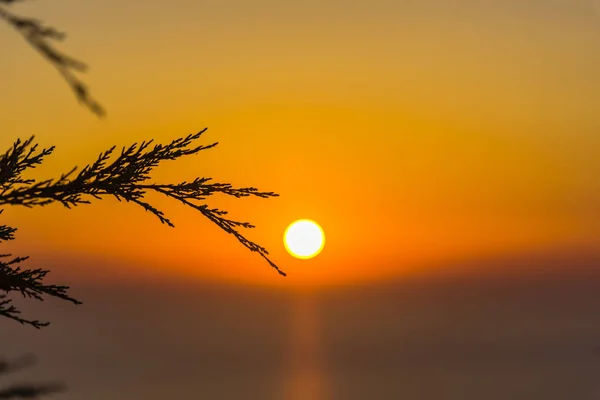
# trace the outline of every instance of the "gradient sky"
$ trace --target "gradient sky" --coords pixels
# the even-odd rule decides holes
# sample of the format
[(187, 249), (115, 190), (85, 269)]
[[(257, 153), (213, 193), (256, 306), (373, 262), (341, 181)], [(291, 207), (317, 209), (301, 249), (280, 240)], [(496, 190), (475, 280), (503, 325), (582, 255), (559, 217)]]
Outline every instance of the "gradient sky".
[[(564, 248), (573, 251), (593, 247), (600, 241), (600, 134), (600, 9), (596, 2), (575, 0), (515, 1), (382, 1), (346, 2), (327, 0), (295, 2), (263, 1), (117, 1), (87, 2), (64, 0), (31, 2), (14, 8), (67, 31), (70, 35), (62, 49), (92, 65), (85, 79), (109, 113), (102, 121), (80, 108), (54, 70), (6, 26), (1, 28), (0, 45), (11, 60), (0, 64), (2, 121), (1, 146), (6, 148), (17, 138), (35, 134), (42, 145), (56, 144), (57, 150), (35, 174), (43, 179), (94, 160), (98, 153), (114, 144), (120, 146), (151, 138), (163, 143), (208, 126), (203, 142), (220, 141), (218, 148), (191, 158), (170, 163), (155, 172), (156, 181), (173, 182), (199, 176), (276, 191), (283, 196), (270, 200), (213, 199), (210, 204), (230, 210), (233, 216), (259, 226), (248, 235), (268, 248), (279, 265), (290, 274), (289, 283), (332, 284), (369, 280), (440, 269), (448, 261), (498, 254)], [(128, 261), (131, 270), (280, 285), (282, 279), (264, 263), (202, 217), (170, 201), (151, 197), (173, 220), (177, 229), (169, 229), (140, 208), (109, 199), (70, 211), (55, 205), (42, 210), (8, 209), (4, 217), (20, 231), (11, 249), (53, 257), (101, 257), (110, 268), (111, 260)], [(322, 255), (308, 262), (295, 260), (285, 253), (281, 238), (286, 225), (297, 218), (311, 218), (322, 224), (328, 239)], [(94, 276), (104, 273), (91, 267), (84, 273)]]
[[(58, 147), (34, 175), (42, 180), (91, 162), (105, 149), (150, 139), (164, 143), (208, 127), (202, 143), (221, 142), (215, 149), (159, 167), (153, 176), (157, 182), (178, 182), (200, 176), (281, 193), (275, 200), (212, 198), (209, 203), (258, 226), (247, 235), (269, 249), (289, 278), (281, 278), (268, 265), (200, 215), (164, 198), (148, 197), (176, 223), (172, 230), (138, 207), (108, 199), (68, 211), (58, 204), (38, 209), (6, 208), (1, 222), (18, 228), (16, 240), (2, 245), (2, 253), (32, 256), (26, 266), (50, 268), (52, 283), (73, 285), (72, 293), (83, 305), (18, 300), (27, 316), (52, 321), (51, 327), (38, 331), (4, 320), (0, 334), (3, 356), (16, 356), (28, 350), (39, 356), (40, 365), (18, 376), (43, 381), (63, 378), (70, 387), (63, 399), (231, 399), (283, 400), (442, 399), (589, 400), (598, 398), (600, 255), (600, 0), (405, 0), (333, 1), (217, 0), (37, 1), (13, 7), (25, 15), (36, 16), (70, 33), (61, 49), (92, 65), (84, 78), (109, 115), (102, 121), (78, 105), (59, 75), (15, 33), (1, 24), (0, 149), (34, 133), (41, 145)], [(288, 223), (301, 218), (312, 218), (323, 226), (327, 239), (323, 252), (312, 260), (296, 260), (286, 253), (281, 238)], [(289, 291), (289, 287), (325, 286), (324, 290)]]

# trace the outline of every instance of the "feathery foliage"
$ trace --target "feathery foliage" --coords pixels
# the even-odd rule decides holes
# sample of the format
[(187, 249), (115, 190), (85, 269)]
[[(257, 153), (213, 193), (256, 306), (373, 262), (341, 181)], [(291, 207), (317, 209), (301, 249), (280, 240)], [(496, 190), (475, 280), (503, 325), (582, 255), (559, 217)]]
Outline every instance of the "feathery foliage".
[(105, 109), (96, 101), (91, 96), (88, 87), (75, 73), (87, 72), (88, 67), (86, 64), (57, 50), (54, 45), (56, 41), (62, 41), (66, 39), (66, 33), (60, 31), (50, 26), (46, 26), (43, 22), (38, 19), (20, 16), (16, 14), (12, 11), (11, 6), (17, 3), (23, 2), (28, 0), (0, 0), (0, 19), (5, 21), (15, 30), (36, 50), (52, 65), (56, 68), (76, 96), (77, 100), (95, 114), (101, 117), (106, 114)]
[[(170, 219), (160, 210), (148, 203), (144, 198), (147, 193), (153, 192), (162, 194), (196, 210), (226, 232), (234, 236), (240, 243), (251, 251), (257, 253), (282, 276), (286, 275), (269, 257), (266, 249), (250, 240), (239, 232), (239, 228), (254, 228), (252, 224), (225, 218), (228, 212), (207, 206), (204, 202), (208, 196), (219, 193), (239, 198), (251, 196), (266, 198), (277, 196), (274, 192), (264, 192), (252, 187), (236, 188), (226, 183), (215, 183), (209, 178), (197, 178), (192, 181), (173, 184), (149, 183), (150, 172), (163, 161), (176, 159), (215, 147), (218, 144), (191, 146), (207, 129), (198, 132), (164, 145), (157, 144), (151, 147), (153, 140), (123, 148), (120, 154), (114, 154), (115, 146), (102, 153), (95, 162), (85, 167), (76, 174), (76, 167), (56, 179), (38, 181), (24, 176), (25, 172), (41, 164), (53, 151), (54, 147), (39, 150), (32, 137), (26, 141), (17, 140), (7, 152), (0, 156), (0, 206), (17, 206), (32, 207), (58, 203), (68, 208), (90, 203), (92, 199), (101, 199), (107, 196), (136, 204), (153, 214), (164, 224), (174, 227)], [(92, 98), (87, 87), (75, 73), (87, 71), (87, 64), (62, 53), (54, 47), (55, 42), (64, 40), (66, 35), (36, 19), (19, 16), (13, 12), (12, 5), (27, 0), (0, 0), (0, 19), (5, 21), (51, 64), (55, 67), (74, 93), (79, 102), (99, 117), (105, 116), (105, 109)], [(68, 286), (45, 284), (44, 279), (50, 271), (42, 269), (24, 269), (20, 266), (29, 257), (13, 257), (9, 254), (0, 254), (0, 315), (23, 324), (39, 328), (49, 325), (48, 322), (23, 317), (8, 295), (12, 292), (19, 293), (22, 297), (43, 301), (45, 295), (58, 298), (77, 304), (82, 303), (67, 294)], [(0, 399), (33, 399), (65, 390), (63, 384), (19, 384), (0, 389)], [(0, 376), (31, 364), (30, 357), (10, 362), (0, 360)], [(14, 239), (15, 228), (0, 224), (0, 243)]]
[[(89, 203), (93, 199), (101, 199), (108, 196), (138, 205), (158, 218), (162, 223), (174, 228), (173, 223), (165, 214), (144, 199), (146, 193), (153, 192), (162, 194), (196, 210), (226, 232), (232, 235), (249, 250), (257, 253), (281, 275), (286, 276), (269, 257), (265, 248), (248, 239), (240, 232), (238, 228), (254, 228), (252, 224), (227, 218), (227, 211), (209, 207), (204, 201), (209, 196), (220, 193), (238, 198), (252, 196), (264, 198), (275, 197), (277, 193), (260, 191), (253, 187), (236, 188), (227, 183), (217, 183), (208, 178), (197, 178), (192, 181), (173, 184), (149, 183), (150, 172), (164, 160), (173, 160), (215, 147), (218, 144), (191, 146), (207, 129), (163, 145), (159, 144), (151, 146), (152, 140), (124, 148), (113, 158), (115, 146), (100, 154), (96, 161), (75, 174), (76, 167), (57, 178), (40, 181), (24, 177), (24, 172), (42, 163), (45, 157), (53, 153), (54, 147), (40, 150), (32, 137), (25, 141), (18, 140), (0, 159), (0, 206), (23, 206), (28, 207), (43, 206), (53, 203), (59, 203), (68, 208)], [(44, 294), (80, 304), (66, 294), (67, 286), (46, 285), (42, 282), (48, 271), (39, 269), (21, 269), (19, 265), (28, 257), (6, 258), (10, 255), (0, 255), (0, 291), (8, 292), (15, 291), (26, 297), (41, 300)], [(48, 323), (23, 318), (5, 293), (0, 298), (0, 315), (37, 327), (44, 326)], [(15, 228), (4, 225), (0, 227), (0, 242), (14, 239)]]

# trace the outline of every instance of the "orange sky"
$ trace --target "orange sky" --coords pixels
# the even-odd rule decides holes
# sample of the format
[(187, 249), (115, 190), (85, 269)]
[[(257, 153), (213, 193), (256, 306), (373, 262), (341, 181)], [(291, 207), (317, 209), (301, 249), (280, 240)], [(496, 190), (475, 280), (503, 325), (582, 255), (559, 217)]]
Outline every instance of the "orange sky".
[[(100, 120), (79, 107), (55, 71), (5, 25), (0, 28), (0, 45), (11, 60), (1, 64), (2, 149), (17, 139), (35, 134), (42, 145), (57, 145), (57, 150), (35, 174), (42, 179), (93, 161), (101, 150), (151, 138), (162, 143), (208, 127), (204, 142), (220, 141), (218, 148), (165, 165), (155, 172), (156, 181), (173, 182), (200, 176), (281, 193), (280, 199), (264, 200), (215, 198), (210, 204), (230, 210), (232, 216), (255, 223), (259, 227), (247, 234), (271, 251), (276, 262), (290, 275), (284, 283), (330, 284), (402, 275), (460, 258), (543, 249), (592, 247), (600, 242), (600, 134), (600, 16), (589, 1), (466, 1), (460, 10), (441, 1), (370, 1), (361, 6), (333, 1), (278, 2), (274, 1), (173, 1), (168, 3), (142, 0), (90, 2), (35, 2), (15, 9), (41, 18), (71, 34), (62, 48), (93, 66), (85, 80), (108, 111), (108, 119)], [(20, 230), (11, 251), (27, 254), (37, 252), (64, 257), (99, 257), (130, 265), (131, 271), (165, 269), (174, 274), (280, 285), (283, 280), (262, 261), (200, 215), (154, 195), (150, 199), (170, 216), (177, 228), (171, 230), (140, 208), (109, 199), (70, 211), (56, 205), (41, 209), (8, 209), (3, 216)], [(295, 260), (285, 253), (281, 238), (286, 225), (297, 218), (312, 218), (321, 224), (327, 236), (326, 248), (315, 260)]]

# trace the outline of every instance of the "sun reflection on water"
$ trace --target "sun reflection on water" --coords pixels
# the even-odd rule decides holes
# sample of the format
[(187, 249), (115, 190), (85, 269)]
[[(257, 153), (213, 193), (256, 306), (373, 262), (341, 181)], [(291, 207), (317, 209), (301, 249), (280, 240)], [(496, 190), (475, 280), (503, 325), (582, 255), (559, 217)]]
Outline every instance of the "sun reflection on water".
[(320, 324), (318, 304), (315, 298), (307, 294), (298, 294), (292, 304), (290, 318), (290, 338), (289, 355), (290, 375), (285, 386), (283, 400), (328, 400), (320, 342)]

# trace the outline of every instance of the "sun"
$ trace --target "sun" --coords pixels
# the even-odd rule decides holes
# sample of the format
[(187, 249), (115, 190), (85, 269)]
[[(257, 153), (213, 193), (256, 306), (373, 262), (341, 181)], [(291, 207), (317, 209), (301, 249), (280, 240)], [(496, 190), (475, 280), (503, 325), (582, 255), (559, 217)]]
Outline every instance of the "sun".
[(308, 259), (314, 257), (321, 252), (324, 246), (324, 233), (321, 227), (314, 221), (306, 219), (300, 219), (290, 224), (287, 228), (284, 234), (284, 244), (288, 252), (293, 256), (300, 259)]

